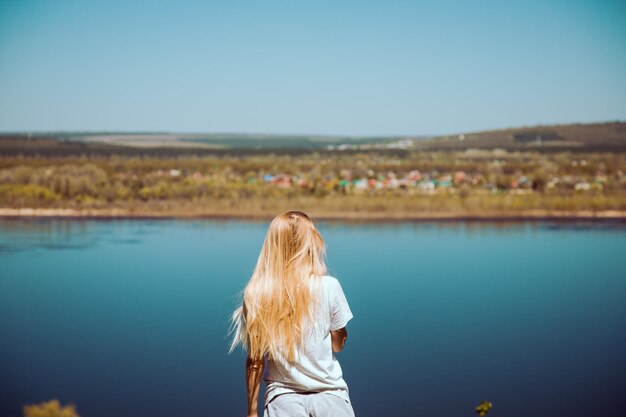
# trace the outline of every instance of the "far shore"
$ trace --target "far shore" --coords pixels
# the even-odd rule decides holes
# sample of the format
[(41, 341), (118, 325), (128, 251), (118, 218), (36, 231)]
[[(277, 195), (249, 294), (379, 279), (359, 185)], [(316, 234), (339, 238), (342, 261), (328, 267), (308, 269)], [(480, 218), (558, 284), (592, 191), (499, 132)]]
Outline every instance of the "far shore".
[[(470, 221), (474, 220), (487, 221), (565, 220), (626, 220), (626, 211), (614, 210), (593, 211), (587, 210), (571, 211), (521, 210), (519, 211), (439, 212), (361, 212), (354, 211), (338, 212), (322, 212), (308, 211), (312, 218), (319, 220), (359, 222), (419, 221)], [(276, 213), (272, 212), (182, 211), (141, 211), (111, 208), (103, 209), (43, 208), (0, 208), (0, 218), (69, 218), (102, 219), (204, 219), (227, 220), (258, 220), (262, 221), (271, 220)]]

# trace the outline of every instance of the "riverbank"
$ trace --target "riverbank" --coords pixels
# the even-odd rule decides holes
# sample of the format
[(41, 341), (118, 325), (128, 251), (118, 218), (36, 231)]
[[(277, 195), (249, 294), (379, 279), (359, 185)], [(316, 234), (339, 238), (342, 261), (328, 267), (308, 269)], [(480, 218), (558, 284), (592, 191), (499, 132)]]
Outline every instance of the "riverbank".
[(6, 208), (0, 216), (204, 218), (268, 219), (285, 210), (296, 208), (322, 219), (365, 221), (388, 221), (480, 219), (626, 218), (626, 154), (509, 153), (495, 152), (412, 153), (402, 156), (377, 153), (367, 153), (351, 156), (342, 154), (268, 155), (229, 157), (134, 158), (58, 157), (0, 158), (0, 208)]
[[(374, 222), (397, 221), (439, 221), (456, 220), (460, 221), (471, 220), (519, 221), (530, 220), (603, 220), (607, 219), (626, 220), (626, 211), (614, 210), (592, 211), (588, 210), (570, 211), (526, 210), (502, 212), (496, 211), (464, 212), (415, 212), (411, 213), (375, 212), (340, 212), (322, 211), (318, 212), (309, 210), (308, 213), (317, 220), (358, 221)], [(143, 211), (119, 209), (102, 209), (24, 208), (0, 208), (0, 217), (7, 218), (26, 218), (30, 217), (45, 218), (87, 218), (118, 219), (148, 218), (161, 219), (176, 218), (180, 219), (269, 220), (278, 212), (250, 212), (242, 211), (238, 212), (218, 211), (180, 211), (176, 210), (162, 211)]]

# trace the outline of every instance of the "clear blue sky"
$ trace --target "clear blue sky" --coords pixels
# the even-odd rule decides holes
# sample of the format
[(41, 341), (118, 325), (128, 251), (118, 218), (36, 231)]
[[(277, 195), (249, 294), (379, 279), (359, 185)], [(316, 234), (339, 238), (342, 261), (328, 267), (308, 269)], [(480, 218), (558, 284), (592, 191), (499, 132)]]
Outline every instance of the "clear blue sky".
[(542, 124), (626, 119), (626, 2), (622, 1), (394, 1), (167, 1), (14, 1), (0, 0), (0, 130), (103, 130), (217, 132), (312, 133), (356, 135), (453, 133), (492, 128)]

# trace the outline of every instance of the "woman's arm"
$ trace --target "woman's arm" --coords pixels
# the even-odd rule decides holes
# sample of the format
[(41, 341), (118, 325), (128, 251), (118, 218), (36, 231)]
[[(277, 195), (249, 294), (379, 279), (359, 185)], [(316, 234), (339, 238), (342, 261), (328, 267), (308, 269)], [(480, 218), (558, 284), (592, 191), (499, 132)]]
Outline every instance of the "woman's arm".
[(346, 327), (337, 330), (331, 331), (332, 348), (333, 352), (340, 352), (344, 348), (347, 337), (348, 336)]
[(258, 398), (260, 390), (260, 384), (264, 368), (264, 362), (263, 358), (259, 359), (253, 359), (248, 356), (246, 362), (246, 379), (248, 411), (248, 417), (258, 417)]

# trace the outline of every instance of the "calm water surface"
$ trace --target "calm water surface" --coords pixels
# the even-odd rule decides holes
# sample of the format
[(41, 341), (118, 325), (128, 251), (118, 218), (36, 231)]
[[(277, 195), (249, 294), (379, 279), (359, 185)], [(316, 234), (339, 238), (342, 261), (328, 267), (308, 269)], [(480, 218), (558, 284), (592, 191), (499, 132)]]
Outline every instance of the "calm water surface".
[[(623, 416), (626, 405), (626, 226), (612, 223), (525, 223), (521, 224), (437, 223), (370, 225), (320, 224), (319, 228), (327, 241), (330, 272), (340, 279), (355, 316), (348, 327), (350, 335), (346, 349), (339, 354), (357, 416), (474, 416), (473, 408), (483, 399), (494, 403), (492, 416)], [(21, 416), (21, 405), (53, 399), (74, 403), (82, 417), (146, 417), (245, 416), (244, 356), (239, 352), (227, 356), (228, 318), (256, 260), (267, 225), (262, 223), (195, 221), (0, 220), (0, 416)]]

